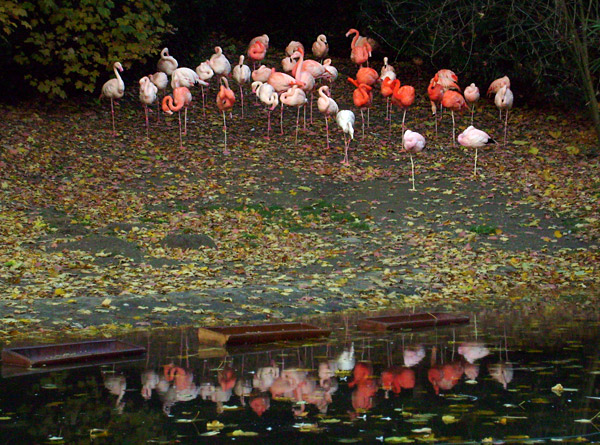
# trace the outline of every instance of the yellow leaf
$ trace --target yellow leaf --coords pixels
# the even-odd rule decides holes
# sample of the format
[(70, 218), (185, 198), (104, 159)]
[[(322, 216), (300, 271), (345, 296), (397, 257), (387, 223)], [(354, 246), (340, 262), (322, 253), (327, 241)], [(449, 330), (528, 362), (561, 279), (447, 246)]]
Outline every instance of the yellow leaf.
[(539, 149), (537, 147), (533, 146), (529, 149), (528, 153), (529, 152), (530, 154), (537, 155), (539, 153)]
[(207, 423), (207, 429), (212, 430), (216, 429), (220, 429), (224, 428), (225, 425), (217, 420), (213, 420), (213, 421)]
[(453, 423), (458, 422), (458, 419), (452, 415), (444, 415), (443, 417), (442, 415), (442, 420), (445, 424), (449, 424)]
[(60, 288), (57, 288), (59, 289), (55, 289), (54, 294), (56, 296), (62, 296), (66, 294), (66, 292), (64, 289)]
[(107, 298), (103, 300), (101, 304), (103, 308), (104, 307), (109, 308), (112, 300), (108, 298)]
[(234, 431), (230, 434), (235, 437), (239, 436), (246, 437), (258, 436), (258, 433), (249, 431), (237, 430)]
[(554, 236), (557, 238), (561, 238), (563, 236), (561, 232), (557, 230), (554, 232)]

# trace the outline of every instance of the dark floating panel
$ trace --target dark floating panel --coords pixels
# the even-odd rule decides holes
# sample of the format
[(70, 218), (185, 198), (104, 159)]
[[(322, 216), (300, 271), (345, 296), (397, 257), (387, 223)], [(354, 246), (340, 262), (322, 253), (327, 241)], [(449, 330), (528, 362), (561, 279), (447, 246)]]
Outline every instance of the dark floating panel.
[(5, 348), (2, 351), (2, 361), (4, 365), (18, 366), (23, 367), (34, 367), (60, 365), (67, 363), (87, 361), (98, 361), (110, 358), (122, 357), (142, 354), (146, 352), (146, 348), (135, 345), (112, 339), (113, 340), (104, 340), (88, 341), (73, 343)]
[(434, 312), (430, 313), (422, 313), (404, 314), (384, 316), (370, 317), (365, 318), (358, 321), (358, 325), (359, 329), (369, 331), (402, 330), (400, 329), (413, 329), (454, 324), (462, 324), (470, 322), (468, 316)]
[(198, 328), (198, 338), (200, 343), (205, 344), (232, 345), (254, 344), (293, 340), (300, 340), (313, 338), (326, 337), (330, 335), (331, 331), (319, 328), (310, 324), (300, 323), (271, 323), (266, 324), (239, 326), (223, 326), (202, 328)]

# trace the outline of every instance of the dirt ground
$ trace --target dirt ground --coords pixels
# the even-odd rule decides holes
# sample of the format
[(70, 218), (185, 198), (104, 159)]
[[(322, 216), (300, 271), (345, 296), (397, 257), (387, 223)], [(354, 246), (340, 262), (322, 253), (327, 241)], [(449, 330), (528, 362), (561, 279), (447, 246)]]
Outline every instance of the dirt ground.
[[(200, 88), (195, 90), (183, 149), (179, 145), (177, 114), (158, 120), (154, 107), (147, 141), (135, 80), (126, 78), (127, 96), (116, 106), (117, 136), (111, 136), (108, 102), (44, 107), (35, 106), (5, 107), (0, 146), (0, 208), (2, 247), (0, 254), (0, 333), (6, 341), (22, 335), (77, 332), (96, 336), (150, 326), (224, 324), (291, 319), (344, 311), (494, 308), (558, 305), (567, 300), (583, 307), (596, 305), (598, 274), (598, 202), (600, 190), (597, 159), (583, 156), (592, 134), (583, 118), (557, 109), (533, 109), (518, 103), (511, 115), (508, 141), (480, 152), (478, 176), (472, 176), (474, 153), (451, 145), (451, 117), (445, 114), (436, 136), (423, 82), (406, 70), (406, 82), (414, 82), (420, 95), (407, 117), (407, 127), (425, 134), (429, 150), (415, 157), (417, 191), (410, 191), (410, 157), (399, 152), (402, 132), (400, 113), (396, 109), (391, 126), (385, 120), (385, 104), (377, 91), (363, 138), (360, 112), (353, 106), (351, 85), (344, 79), (356, 69), (339, 61), (341, 74), (331, 89), (341, 109), (353, 109), (357, 117), (348, 166), (342, 165), (343, 133), (330, 121), (331, 149), (326, 148), (324, 120), (314, 105), (313, 123), (299, 129), (296, 143), (296, 111), (285, 109), (282, 136), (279, 132), (279, 109), (273, 113), (274, 129), (269, 139), (265, 138), (266, 114), (246, 88), (244, 119), (237, 104), (227, 122), (229, 156), (224, 154), (223, 118), (214, 105), (215, 81), (208, 90), (207, 107), (203, 111)], [(475, 114), (475, 125), (502, 141), (503, 125), (491, 100), (483, 98)], [(457, 116), (458, 133), (470, 124), (470, 115)]]

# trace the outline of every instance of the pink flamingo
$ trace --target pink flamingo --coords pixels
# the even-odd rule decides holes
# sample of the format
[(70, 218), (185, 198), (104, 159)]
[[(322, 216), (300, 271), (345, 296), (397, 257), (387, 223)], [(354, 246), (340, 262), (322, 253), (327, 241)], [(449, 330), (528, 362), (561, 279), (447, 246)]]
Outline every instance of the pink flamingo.
[[(296, 79), (297, 83), (300, 87), (305, 93), (310, 93), (311, 97), (311, 125), (312, 123), (312, 95), (315, 84), (315, 78), (308, 70), (304, 70), (305, 61), (304, 60), (304, 50), (300, 49), (299, 51), (294, 52), (293, 56), (298, 56), (298, 61), (292, 72)], [(304, 128), (306, 128), (306, 108), (305, 110)], [(312, 61), (319, 65), (318, 62)]]
[(486, 132), (477, 129), (472, 126), (470, 126), (462, 132), (458, 137), (459, 144), (465, 147), (470, 148), (476, 148), (474, 165), (473, 176), (477, 176), (477, 170), (478, 148), (487, 145), (485, 144), (496, 143)]
[[(281, 72), (277, 72), (275, 68), (271, 68), (271, 73), (267, 81), (275, 90), (279, 94), (289, 90), (293, 85), (299, 85), (295, 78), (287, 74)], [(281, 108), (280, 119), (280, 123), (281, 133), (283, 136), (283, 110), (284, 108), (282, 104)]]
[(326, 36), (324, 34), (320, 34), (312, 45), (312, 52), (313, 56), (319, 59), (323, 60), (327, 56), (329, 48)]
[[(210, 65), (208, 60), (199, 64), (196, 68), (196, 73), (201, 81), (208, 83), (209, 80), (214, 76), (214, 72)], [(203, 115), (206, 116), (206, 105), (204, 88), (204, 84), (200, 82), (201, 86), (201, 89), (203, 105)]]
[[(155, 73), (148, 76), (152, 83), (157, 86), (158, 92), (163, 98), (166, 93), (166, 89), (168, 85), (168, 76), (163, 72), (159, 71)], [(160, 111), (157, 114), (157, 122), (160, 116)]]
[(123, 68), (120, 62), (115, 62), (113, 65), (113, 70), (116, 77), (105, 82), (102, 88), (100, 98), (104, 97), (108, 97), (111, 102), (112, 128), (113, 132), (113, 137), (117, 136), (116, 135), (115, 124), (114, 101), (123, 97), (124, 93), (125, 87), (124, 83), (119, 73), (123, 71)]
[(268, 68), (268, 67), (264, 65), (260, 65), (259, 68), (256, 69), (252, 71), (251, 76), (253, 81), (259, 81), (265, 83), (267, 82), (272, 72), (272, 68)]
[(263, 34), (252, 39), (249, 44), (247, 52), (249, 59), (253, 61), (254, 69), (256, 66), (256, 62), (260, 62), (265, 58), (269, 45), (269, 38), (267, 34)]
[(224, 128), (224, 149), (223, 153), (227, 155), (229, 152), (227, 148), (227, 139), (226, 112), (232, 108), (235, 102), (235, 96), (232, 90), (229, 88), (228, 81), (225, 77), (221, 77), (221, 83), (219, 91), (217, 95), (216, 101), (218, 109), (223, 112)]
[(325, 115), (326, 124), (327, 144), (327, 149), (330, 149), (329, 140), (328, 119), (330, 115), (337, 115), (339, 109), (337, 104), (334, 99), (332, 99), (328, 86), (322, 86), (318, 89), (319, 97), (317, 104), (319, 111)]
[(297, 107), (296, 133), (295, 138), (295, 144), (297, 144), (297, 140), (299, 124), (299, 118), (300, 108), (306, 104), (307, 100), (305, 92), (297, 85), (293, 85), (290, 90), (286, 91), (281, 94), (280, 99), (281, 103), (287, 106), (293, 107)]
[(168, 48), (163, 48), (160, 54), (160, 58), (157, 64), (157, 70), (166, 74), (171, 75), (174, 70), (178, 68), (178, 62), (174, 57), (170, 56)]
[(232, 76), (238, 84), (240, 89), (240, 93), (242, 112), (242, 119), (244, 116), (244, 104), (243, 85), (249, 82), (251, 78), (251, 72), (249, 67), (244, 64), (244, 55), (240, 55), (238, 64), (234, 66)]
[(162, 105), (162, 110), (167, 114), (172, 115), (174, 111), (178, 111), (179, 121), (180, 148), (183, 148), (181, 119), (180, 112), (182, 108), (184, 108), (185, 120), (185, 131), (183, 134), (187, 134), (187, 109), (192, 100), (192, 96), (191, 93), (187, 87), (178, 87), (173, 90), (173, 95), (172, 97), (168, 95), (163, 98)]
[(372, 51), (372, 47), (368, 41), (365, 37), (361, 37), (358, 30), (354, 29), (350, 29), (346, 34), (346, 38), (347, 37), (352, 34), (355, 34), (351, 43), (351, 61), (356, 64), (361, 65), (366, 62), (368, 63), (368, 60), (371, 56)]
[(148, 105), (149, 105), (156, 101), (157, 97), (158, 89), (152, 82), (148, 76), (143, 76), (139, 81), (140, 88), (139, 93), (139, 97), (144, 107), (145, 114), (146, 132), (147, 139), (149, 139), (149, 130), (148, 109)]
[(301, 50), (304, 52), (304, 47), (302, 43), (297, 41), (290, 41), (285, 50), (286, 55), (288, 56), (292, 56), (294, 52)]
[(208, 86), (208, 83), (201, 80), (198, 75), (194, 70), (185, 67), (181, 67), (174, 70), (171, 76), (171, 87), (174, 89), (181, 87), (192, 88), (196, 83), (200, 84), (204, 86)]
[(389, 78), (395, 79), (396, 75), (395, 70), (393, 66), (388, 64), (388, 57), (384, 57), (383, 61), (383, 65), (380, 71), (380, 78), (391, 77)]
[(409, 153), (410, 158), (411, 162), (411, 176), (412, 186), (411, 191), (416, 191), (415, 184), (414, 166), (413, 155), (422, 152), (426, 144), (426, 140), (420, 133), (414, 132), (410, 130), (406, 130), (403, 135), (403, 149), (400, 151)]
[(495, 104), (498, 108), (501, 116), (502, 110), (506, 110), (505, 122), (504, 135), (504, 146), (506, 146), (507, 136), (507, 127), (509, 111), (513, 107), (514, 96), (510, 88), (505, 85), (504, 84), (497, 92), (495, 96)]
[(276, 108), (279, 103), (279, 97), (272, 86), (269, 84), (258, 81), (252, 82), (252, 90), (261, 101), (263, 103), (267, 105), (268, 121), (267, 139), (271, 138), (270, 137), (271, 123), (270, 125), (271, 117), (271, 112)]
[(504, 76), (504, 77), (496, 79), (491, 83), (487, 91), (487, 95), (490, 96), (493, 94), (496, 94), (501, 87), (506, 86), (508, 89), (511, 86), (509, 77), (508, 76)]
[(480, 96), (480, 92), (478, 87), (473, 83), (465, 88), (464, 93), (465, 100), (471, 105), (471, 126), (473, 123), (473, 118), (475, 107), (475, 103), (479, 100)]

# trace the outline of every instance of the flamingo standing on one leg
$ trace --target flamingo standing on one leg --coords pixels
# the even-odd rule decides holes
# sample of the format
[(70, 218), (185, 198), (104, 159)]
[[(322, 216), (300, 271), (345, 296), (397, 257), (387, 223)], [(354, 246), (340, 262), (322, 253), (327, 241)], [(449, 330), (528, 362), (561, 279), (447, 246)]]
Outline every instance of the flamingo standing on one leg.
[(253, 68), (256, 69), (256, 62), (260, 62), (265, 58), (269, 45), (269, 38), (267, 34), (263, 34), (252, 39), (249, 44), (247, 52), (249, 59), (253, 61)]
[(468, 87), (465, 88), (464, 93), (465, 100), (471, 105), (471, 125), (473, 125), (473, 118), (475, 107), (475, 103), (479, 100), (480, 96), (480, 92), (478, 87), (472, 82)]
[(355, 117), (354, 113), (350, 110), (342, 110), (337, 113), (336, 117), (336, 121), (338, 125), (342, 130), (344, 134), (344, 159), (341, 163), (347, 166), (349, 165), (349, 159), (348, 154), (350, 141), (354, 138), (354, 129)]
[(324, 34), (320, 34), (312, 45), (312, 53), (315, 58), (323, 60), (327, 56), (329, 48), (326, 36)]
[(399, 81), (393, 91), (392, 103), (397, 106), (403, 109), (402, 131), (403, 138), (405, 133), (405, 121), (406, 113), (409, 107), (414, 104), (415, 98), (415, 91), (414, 87), (408, 85), (404, 85), (399, 88)]
[(302, 43), (297, 41), (290, 41), (285, 50), (286, 55), (288, 56), (292, 56), (294, 52), (301, 50), (304, 52), (304, 47)]
[(230, 75), (231, 69), (231, 65), (227, 57), (223, 54), (223, 50), (219, 45), (214, 48), (215, 53), (211, 56), (209, 60), (209, 64), (217, 76), (221, 77)]
[[(509, 77), (508, 76), (504, 76), (502, 77), (494, 80), (490, 85), (487, 91), (487, 96), (491, 96), (492, 94), (496, 94), (500, 89), (501, 87), (506, 86), (508, 89), (511, 86)], [(501, 109), (499, 109), (500, 114), (498, 115), (501, 121), (502, 117)]]
[(157, 70), (165, 73), (170, 76), (174, 70), (178, 68), (178, 64), (177, 60), (173, 57), (169, 55), (169, 49), (164, 47), (160, 54), (160, 58), (157, 64)]
[(125, 86), (123, 81), (119, 73), (123, 71), (123, 68), (120, 62), (115, 62), (113, 65), (113, 70), (116, 77), (105, 82), (102, 88), (100, 98), (104, 97), (108, 97), (111, 102), (112, 128), (113, 137), (116, 137), (115, 122), (114, 104), (114, 100), (122, 98), (124, 94)]
[[(315, 78), (312, 73), (308, 70), (304, 69), (305, 62), (304, 61), (304, 49), (299, 50), (294, 52), (293, 55), (298, 57), (298, 61), (294, 68), (292, 72), (297, 82), (297, 84), (305, 93), (310, 93), (311, 97), (311, 106), (312, 104), (312, 97), (313, 91), (315, 84)], [(305, 108), (304, 119), (304, 129), (306, 129), (306, 110)], [(319, 63), (315, 61), (311, 61), (318, 65), (322, 67)], [(312, 106), (311, 108), (311, 125), (312, 123)], [(319, 72), (324, 73), (324, 68)]]
[(157, 97), (158, 89), (152, 82), (148, 76), (143, 76), (139, 81), (140, 88), (139, 93), (139, 97), (144, 107), (145, 114), (146, 132), (147, 139), (149, 139), (149, 128), (148, 109), (148, 105), (149, 105), (156, 101)]
[(364, 138), (364, 116), (363, 109), (371, 106), (372, 100), (372, 86), (365, 84), (360, 84), (355, 80), (351, 78), (348, 78), (348, 81), (353, 84), (356, 88), (353, 93), (353, 101), (355, 105), (359, 108), (361, 112), (362, 126), (362, 138)]
[(414, 132), (410, 130), (406, 130), (403, 134), (403, 149), (400, 151), (409, 153), (410, 158), (411, 162), (411, 176), (412, 186), (411, 191), (416, 191), (415, 184), (415, 180), (413, 155), (422, 152), (426, 144), (426, 140), (420, 133)]
[(459, 111), (468, 110), (468, 106), (462, 94), (456, 91), (452, 90), (448, 90), (443, 94), (442, 101), (442, 105), (443, 107), (451, 110), (452, 121), (453, 125), (453, 130), (452, 137), (453, 147), (455, 147), (455, 126), (454, 111)]
[(240, 89), (240, 93), (242, 112), (241, 116), (244, 117), (244, 105), (243, 84), (248, 83), (251, 79), (251, 72), (250, 67), (244, 64), (245, 55), (240, 55), (238, 64), (234, 66), (232, 76), (238, 84)]
[(386, 117), (385, 119), (389, 121), (389, 130), (391, 134), (391, 114), (390, 99), (393, 94), (394, 88), (399, 88), (401, 82), (396, 78), (386, 77), (382, 78), (381, 89), (381, 93), (384, 98), (386, 98)]
[[(208, 60), (201, 63), (197, 66), (195, 70), (200, 80), (207, 83), (214, 76), (214, 72), (210, 65)], [(201, 90), (203, 106), (203, 115), (206, 116), (206, 102), (205, 97), (204, 86), (201, 82)]]
[(217, 95), (216, 101), (218, 109), (223, 112), (224, 128), (224, 148), (223, 152), (225, 155), (229, 154), (227, 147), (227, 134), (226, 115), (225, 111), (231, 110), (235, 102), (235, 96), (232, 90), (229, 88), (228, 81), (224, 76), (220, 78), (221, 83), (219, 91)]
[[(275, 68), (271, 68), (271, 73), (267, 81), (275, 90), (279, 94), (280, 94), (288, 90), (294, 85), (299, 85), (295, 78), (287, 74), (281, 72), (277, 72)], [(280, 117), (280, 123), (281, 133), (283, 136), (283, 104), (282, 102)]]
[(178, 87), (173, 90), (173, 95), (172, 97), (168, 95), (163, 98), (162, 105), (162, 109), (166, 114), (172, 115), (174, 111), (178, 111), (179, 122), (180, 148), (183, 148), (182, 135), (186, 133), (182, 132), (181, 118), (181, 114), (180, 112), (183, 107), (186, 111), (192, 100), (192, 96), (191, 93), (187, 87)]
[[(185, 87), (189, 89), (193, 87), (197, 83), (204, 86), (208, 86), (208, 83), (201, 80), (198, 75), (194, 70), (185, 67), (181, 67), (174, 70), (171, 76), (171, 86), (174, 90), (180, 87)], [(187, 105), (184, 110), (184, 130), (183, 134), (186, 135), (187, 133)]]
[(458, 137), (459, 144), (468, 148), (476, 148), (474, 165), (473, 176), (477, 176), (477, 170), (478, 148), (491, 143), (496, 143), (486, 132), (477, 129), (472, 126), (470, 126), (462, 132)]
[(267, 139), (271, 138), (270, 137), (271, 123), (271, 115), (272, 111), (276, 108), (279, 103), (279, 97), (275, 90), (270, 84), (258, 81), (252, 82), (252, 90), (260, 100), (263, 103), (268, 106), (267, 110), (268, 116)]
[[(166, 93), (166, 89), (168, 85), (168, 79), (167, 74), (161, 71), (156, 72), (156, 73), (148, 75), (149, 78), (152, 82), (156, 86), (161, 97), (159, 103), (164, 97)], [(157, 112), (157, 121), (159, 121), (160, 116), (160, 112)]]
[(506, 146), (507, 138), (507, 129), (509, 110), (513, 107), (514, 96), (510, 88), (505, 85), (500, 88), (497, 92), (495, 96), (495, 104), (500, 111), (505, 110), (506, 112), (505, 120), (504, 137), (504, 141), (503, 145)]
[(330, 92), (332, 92), (332, 85), (338, 77), (339, 74), (337, 68), (336, 68), (332, 65), (331, 64), (331, 59), (325, 59), (322, 64), (325, 69), (325, 73), (324, 78), (329, 84), (330, 88)]
[[(388, 57), (384, 57), (384, 64), (381, 69), (380, 74), (379, 81), (382, 82), (381, 89), (382, 96), (386, 98), (386, 116), (385, 120), (390, 120), (390, 98), (392, 95), (393, 87), (392, 82), (397, 78), (394, 67), (388, 64)], [(390, 132), (391, 130), (391, 120), (390, 122)]]
[(297, 140), (299, 124), (299, 118), (300, 108), (306, 104), (307, 100), (305, 92), (297, 85), (293, 85), (290, 90), (286, 91), (281, 94), (280, 99), (281, 103), (287, 106), (297, 107), (296, 133), (295, 140), (295, 144), (297, 144)]
[(317, 104), (319, 111), (325, 115), (326, 125), (327, 145), (327, 149), (331, 148), (330, 147), (329, 142), (329, 138), (328, 119), (330, 115), (337, 115), (339, 109), (337, 104), (334, 99), (332, 99), (328, 86), (322, 86), (318, 89), (319, 97)]

